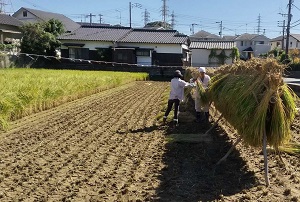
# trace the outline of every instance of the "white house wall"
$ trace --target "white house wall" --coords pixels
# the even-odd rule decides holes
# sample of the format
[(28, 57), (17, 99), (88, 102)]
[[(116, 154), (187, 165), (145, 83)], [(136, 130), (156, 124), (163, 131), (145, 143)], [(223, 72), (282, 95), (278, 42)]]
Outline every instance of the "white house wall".
[(269, 52), (271, 49), (271, 45), (267, 45), (261, 44), (263, 45), (257, 45), (251, 46), (254, 52), (253, 53), (255, 57), (259, 56), (260, 54), (264, 54)]
[(19, 12), (14, 15), (14, 17), (24, 22), (31, 22), (42, 21), (34, 15), (27, 11), (27, 16), (28, 17), (23, 17), (23, 11), (25, 11), (27, 10), (21, 9)]
[(276, 48), (282, 49), (282, 41), (274, 41), (270, 42), (271, 46), (271, 50), (275, 49)]
[[(300, 42), (293, 37), (291, 36), (289, 39), (289, 49), (300, 49)], [(272, 41), (271, 44), (271, 48), (272, 50), (276, 48), (280, 48), (281, 50), (281, 43), (282, 43), (281, 41)], [(286, 47), (286, 38), (284, 41), (284, 47)], [(278, 47), (277, 44), (279, 42), (280, 44)]]
[[(217, 60), (216, 58), (212, 59), (213, 64), (209, 64), (209, 56), (211, 52), (211, 50), (205, 49), (192, 49), (192, 53), (191, 62), (192, 66), (196, 67), (203, 66), (219, 66), (219, 64), (217, 64)], [(225, 52), (226, 56), (230, 56), (230, 55), (232, 52), (232, 50), (225, 50)], [(225, 61), (225, 64), (232, 64), (232, 59), (230, 58)], [(217, 50), (217, 54), (220, 54), (221, 52), (221, 50)]]
[(299, 43), (294, 37), (290, 37), (289, 40), (289, 49), (299, 49), (300, 48), (300, 44)]
[(202, 66), (207, 66), (209, 64), (209, 60), (210, 50), (204, 49), (192, 49), (192, 52), (191, 63), (193, 67)]

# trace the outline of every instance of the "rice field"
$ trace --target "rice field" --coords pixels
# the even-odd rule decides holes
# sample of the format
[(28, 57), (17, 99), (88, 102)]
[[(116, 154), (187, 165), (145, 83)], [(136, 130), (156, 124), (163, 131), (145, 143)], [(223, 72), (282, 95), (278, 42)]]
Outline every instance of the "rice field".
[(0, 69), (0, 95), (0, 129), (7, 129), (9, 121), (14, 120), (33, 113), (54, 107), (66, 102), (74, 100), (95, 93), (122, 85), (134, 81), (147, 79), (148, 74), (144, 73), (107, 72), (103, 71), (85, 71), (63, 70), (30, 69), (29, 69)]

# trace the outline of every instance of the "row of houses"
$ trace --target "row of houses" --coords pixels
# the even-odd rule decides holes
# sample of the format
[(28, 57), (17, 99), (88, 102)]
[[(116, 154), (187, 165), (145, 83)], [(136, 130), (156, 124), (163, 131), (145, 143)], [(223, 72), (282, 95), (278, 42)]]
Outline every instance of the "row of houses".
[[(186, 65), (199, 66), (217, 66), (220, 62), (216, 56), (225, 55), (225, 63), (232, 63), (231, 54), (236, 47), (239, 51), (242, 59), (248, 59), (252, 57), (256, 57), (269, 51), (273, 48), (281, 46), (282, 41), (280, 38), (272, 40), (263, 35), (251, 34), (246, 33), (238, 36), (225, 36), (221, 38), (218, 36), (204, 31), (200, 31), (193, 35), (187, 36), (179, 33), (175, 30), (157, 30), (140, 28), (118, 27), (106, 25), (77, 23), (61, 14), (48, 12), (27, 8), (21, 8), (11, 16), (0, 14), (0, 43), (11, 43), (14, 39), (19, 41), (22, 37), (20, 27), (24, 23), (46, 21), (52, 19), (58, 19), (63, 23), (66, 33), (58, 37), (62, 44), (61, 49), (61, 56), (67, 58), (93, 60), (109, 61), (123, 63), (145, 65), (180, 66)], [(299, 39), (298, 35), (290, 35), (296, 40), (290, 40), (291, 48), (300, 48)]]

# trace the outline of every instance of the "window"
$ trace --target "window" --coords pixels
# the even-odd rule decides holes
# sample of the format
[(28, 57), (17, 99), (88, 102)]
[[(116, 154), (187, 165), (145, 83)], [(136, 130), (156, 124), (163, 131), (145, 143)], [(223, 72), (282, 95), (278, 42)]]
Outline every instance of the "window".
[(23, 11), (23, 17), (27, 17), (27, 11)]
[(241, 46), (245, 45), (244, 44), (242, 40), (241, 42)]
[(136, 52), (136, 56), (150, 56), (150, 51), (148, 50), (137, 50)]
[(119, 53), (117, 55), (117, 59), (120, 61), (126, 61), (127, 59), (127, 54)]
[(290, 47), (292, 47), (292, 42), (290, 42)]
[(69, 48), (69, 58), (77, 59), (81, 59), (82, 57), (82, 52), (80, 48)]

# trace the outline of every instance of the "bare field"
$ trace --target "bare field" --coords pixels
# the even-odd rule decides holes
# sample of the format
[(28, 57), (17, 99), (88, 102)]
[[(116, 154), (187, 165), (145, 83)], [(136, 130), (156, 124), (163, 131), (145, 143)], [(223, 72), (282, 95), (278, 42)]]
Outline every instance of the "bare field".
[[(9, 131), (0, 133), (0, 201), (173, 201), (187, 201), (299, 201), (300, 177), (300, 158), (283, 154), (284, 165), (279, 163), (278, 157), (273, 154), (269, 154), (271, 186), (267, 188), (264, 185), (262, 155), (260, 150), (247, 147), (240, 143), (226, 161), (216, 167), (216, 163), (230, 148), (235, 137), (228, 135), (232, 131), (221, 121), (222, 128), (216, 128), (205, 141), (191, 143), (169, 141), (169, 134), (197, 134), (201, 135), (209, 127), (189, 121), (180, 123), (179, 129), (171, 129), (169, 125), (163, 126), (155, 120), (161, 109), (162, 99), (168, 88), (168, 82), (136, 82), (129, 84), (86, 97), (24, 118), (12, 123)], [(299, 142), (300, 120), (297, 116), (293, 129), (294, 140)], [(193, 113), (193, 103), (189, 102), (180, 110)]]

